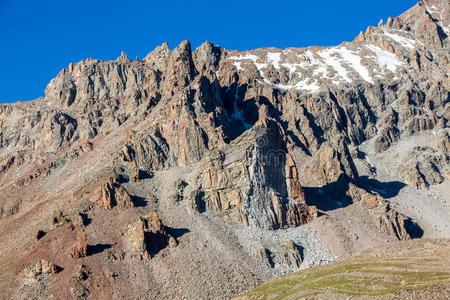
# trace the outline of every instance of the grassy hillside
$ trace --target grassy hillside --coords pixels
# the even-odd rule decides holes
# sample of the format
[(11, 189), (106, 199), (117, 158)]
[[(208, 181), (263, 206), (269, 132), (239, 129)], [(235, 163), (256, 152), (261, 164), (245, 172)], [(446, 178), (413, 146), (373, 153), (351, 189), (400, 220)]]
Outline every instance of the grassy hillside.
[(417, 240), (391, 244), (371, 250), (353, 258), (337, 263), (316, 267), (278, 278), (260, 286), (236, 299), (338, 299), (359, 298), (428, 299), (450, 299), (450, 245), (449, 240)]

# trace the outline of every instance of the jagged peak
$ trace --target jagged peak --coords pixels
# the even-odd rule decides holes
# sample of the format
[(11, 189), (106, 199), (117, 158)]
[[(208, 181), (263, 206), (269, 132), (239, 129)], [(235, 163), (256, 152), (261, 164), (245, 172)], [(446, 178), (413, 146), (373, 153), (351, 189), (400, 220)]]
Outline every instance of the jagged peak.
[(217, 69), (218, 64), (222, 52), (220, 46), (215, 46), (211, 41), (206, 41), (197, 48), (194, 52), (194, 58), (198, 70), (205, 69), (212, 66)]
[(117, 61), (122, 62), (131, 62), (131, 59), (126, 55), (124, 51), (121, 51), (121, 55), (117, 58)]
[(183, 40), (172, 52), (172, 54), (175, 56), (179, 55), (188, 54), (190, 55), (192, 53), (190, 41), (188, 40)]
[[(414, 30), (416, 29), (421, 30), (427, 24), (434, 24), (442, 30), (448, 36), (450, 32), (449, 23), (450, 25), (450, 18), (449, 5), (448, 1), (436, 0), (422, 0), (398, 17), (394, 18), (393, 26), (397, 29), (410, 30)], [(430, 31), (425, 34), (430, 34)]]
[(149, 60), (153, 57), (158, 56), (169, 56), (170, 54), (170, 50), (169, 46), (167, 42), (166, 42), (159, 46), (158, 46), (153, 50), (146, 55), (143, 60), (145, 61)]
[(446, 0), (424, 0), (420, 2), (420, 5), (424, 7), (426, 11), (437, 24), (442, 27), (443, 30), (446, 34), (448, 36), (450, 32), (450, 27), (449, 29), (450, 21), (450, 3)]

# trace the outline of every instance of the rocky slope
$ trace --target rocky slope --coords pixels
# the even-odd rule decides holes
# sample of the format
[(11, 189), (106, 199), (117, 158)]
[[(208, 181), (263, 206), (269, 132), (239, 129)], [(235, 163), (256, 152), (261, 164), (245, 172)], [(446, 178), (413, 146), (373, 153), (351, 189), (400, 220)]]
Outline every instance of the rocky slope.
[[(171, 51), (165, 43), (140, 60), (130, 60), (124, 53), (116, 61), (85, 60), (68, 66), (46, 87), (46, 97), (30, 102), (0, 105), (0, 284), (6, 298), (50, 297), (63, 298), (175, 297), (228, 298), (257, 285), (274, 275), (329, 262), (386, 242), (424, 237), (449, 237), (450, 117), (449, 90), (449, 5), (446, 0), (422, 1), (400, 16), (360, 33), (355, 40), (335, 47), (319, 47), (279, 49), (269, 48), (241, 52), (226, 50), (207, 41), (193, 52), (187, 40)], [(33, 281), (28, 280), (31, 266), (36, 270)]]

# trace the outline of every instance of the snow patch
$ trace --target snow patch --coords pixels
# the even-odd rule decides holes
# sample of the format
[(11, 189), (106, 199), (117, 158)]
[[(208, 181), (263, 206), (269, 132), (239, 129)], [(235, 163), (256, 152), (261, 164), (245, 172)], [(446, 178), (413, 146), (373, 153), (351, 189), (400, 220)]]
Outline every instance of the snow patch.
[(343, 47), (340, 52), (344, 60), (350, 65), (351, 65), (354, 70), (366, 81), (372, 84), (374, 84), (374, 80), (370, 77), (368, 69), (361, 64), (361, 58), (360, 56), (355, 54), (349, 50), (344, 47)]
[(302, 66), (301, 64), (291, 63), (282, 63), (281, 66), (289, 70), (289, 71), (291, 75), (297, 71), (297, 68)]
[[(245, 55), (235, 56), (229, 58), (233, 60), (240, 60), (233, 63), (238, 69), (242, 69), (242, 61), (247, 60), (255, 64), (264, 82), (280, 89), (295, 89), (316, 92), (320, 90), (320, 85), (319, 83), (321, 79), (331, 79), (333, 84), (338, 85), (343, 82), (352, 83), (352, 77), (349, 75), (355, 73), (362, 79), (370, 84), (374, 84), (374, 80), (371, 76), (367, 67), (362, 64), (362, 56), (358, 53), (360, 49), (353, 51), (345, 47), (341, 46), (321, 50), (315, 53), (309, 49), (298, 55), (299, 60), (296, 62), (283, 62), (280, 52), (276, 53), (267, 53), (265, 60), (253, 54), (246, 53)], [(282, 67), (289, 70), (291, 77), (295, 74), (300, 81), (293, 83), (273, 83), (265, 77), (262, 69), (266, 68), (271, 63), (277, 71)], [(402, 64), (395, 56), (380, 49), (375, 50), (376, 57), (372, 56), (370, 58), (376, 60), (381, 67), (385, 66), (394, 73), (396, 67)], [(305, 75), (309, 70), (312, 74), (305, 79)], [(331, 70), (335, 71), (337, 75), (331, 75)]]
[(232, 64), (236, 66), (237, 70), (244, 70), (241, 66), (241, 62), (235, 62)]
[(398, 57), (393, 54), (386, 51), (376, 46), (372, 45), (366, 45), (366, 47), (370, 50), (375, 53), (376, 57), (376, 60), (378, 64), (381, 68), (385, 67), (392, 72), (396, 71), (397, 67), (401, 66), (404, 64), (400, 59), (399, 61)]
[(308, 82), (311, 80), (306, 79), (298, 82), (294, 85), (274, 84), (271, 83), (265, 79), (264, 82), (265, 82), (274, 86), (280, 89), (284, 89), (286, 90), (293, 89), (302, 90), (306, 90), (312, 92), (316, 92), (320, 90), (320, 87), (315, 80), (311, 82)]
[(247, 53), (243, 56), (231, 56), (230, 59), (233, 60), (249, 60), (253, 62), (259, 70), (266, 67), (268, 65), (264, 63), (258, 63), (256, 62), (260, 59), (258, 56), (248, 53)]
[(313, 75), (315, 76), (319, 76), (319, 75), (323, 78), (329, 78), (328, 69), (328, 65), (324, 64), (320, 59), (316, 58), (314, 52), (308, 50), (303, 53), (303, 54), (298, 56), (303, 60), (305, 60), (301, 64), (303, 68), (309, 68), (314, 67), (313, 71)]
[(348, 72), (342, 64), (342, 59), (341, 59), (336, 55), (338, 55), (340, 51), (332, 48), (330, 49), (323, 50), (317, 53), (320, 56), (324, 59), (326, 64), (332, 67), (344, 81), (351, 83), (352, 81), (348, 76)]
[(231, 56), (230, 59), (235, 60), (250, 60), (255, 61), (260, 58), (259, 57), (255, 55), (248, 53), (247, 52), (244, 56), (240, 55), (242, 56)]
[(414, 49), (417, 43), (415, 40), (404, 37), (396, 34), (390, 33), (389, 33), (385, 31), (384, 34), (385, 35), (396, 42), (405, 47), (409, 49)]
[[(267, 59), (268, 63), (258, 63), (259, 57), (255, 55), (247, 53), (246, 55), (242, 56), (232, 56), (228, 59), (235, 60), (249, 60), (253, 62), (256, 66), (264, 82), (277, 88), (289, 90), (290, 89), (307, 90), (305, 91), (315, 92), (321, 89), (320, 88), (315, 80), (311, 82), (307, 79), (300, 81), (293, 85), (281, 84), (277, 84), (273, 83), (266, 78), (262, 69), (267, 67), (269, 63), (273, 63), (272, 64), (276, 69), (280, 69), (280, 65), (289, 69), (292, 75), (292, 73), (296, 72), (297, 67), (306, 67), (306, 65), (300, 64), (292, 64), (288, 63), (280, 64), (281, 58), (281, 53), (267, 53)], [(239, 119), (241, 117), (241, 113), (235, 109), (233, 113), (235, 119)], [(238, 62), (234, 62), (235, 65)], [(240, 63), (238, 67), (241, 67)]]
[(269, 63), (272, 63), (275, 68), (278, 69), (280, 68), (280, 65), (279, 65), (281, 58), (281, 53), (268, 53), (267, 55), (267, 59)]

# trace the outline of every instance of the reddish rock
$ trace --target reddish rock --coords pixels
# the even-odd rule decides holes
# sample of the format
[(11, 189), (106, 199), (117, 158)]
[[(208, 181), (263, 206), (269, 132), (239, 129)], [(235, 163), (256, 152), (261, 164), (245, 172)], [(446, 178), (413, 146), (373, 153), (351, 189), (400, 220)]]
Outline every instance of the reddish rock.
[(27, 267), (24, 271), (25, 275), (25, 277), (34, 279), (38, 279), (39, 278), (37, 277), (49, 275), (47, 276), (53, 276), (58, 273), (58, 268), (53, 262), (43, 259), (31, 267)]
[(130, 208), (134, 206), (131, 196), (125, 188), (120, 183), (117, 175), (109, 177), (104, 183), (103, 182), (91, 198), (91, 201), (107, 209), (110, 209), (116, 206), (123, 208)]
[(70, 254), (71, 254), (72, 258), (76, 259), (86, 257), (88, 253), (87, 252), (88, 245), (87, 242), (86, 233), (84, 229), (82, 229), (77, 232), (76, 243), (72, 246)]

